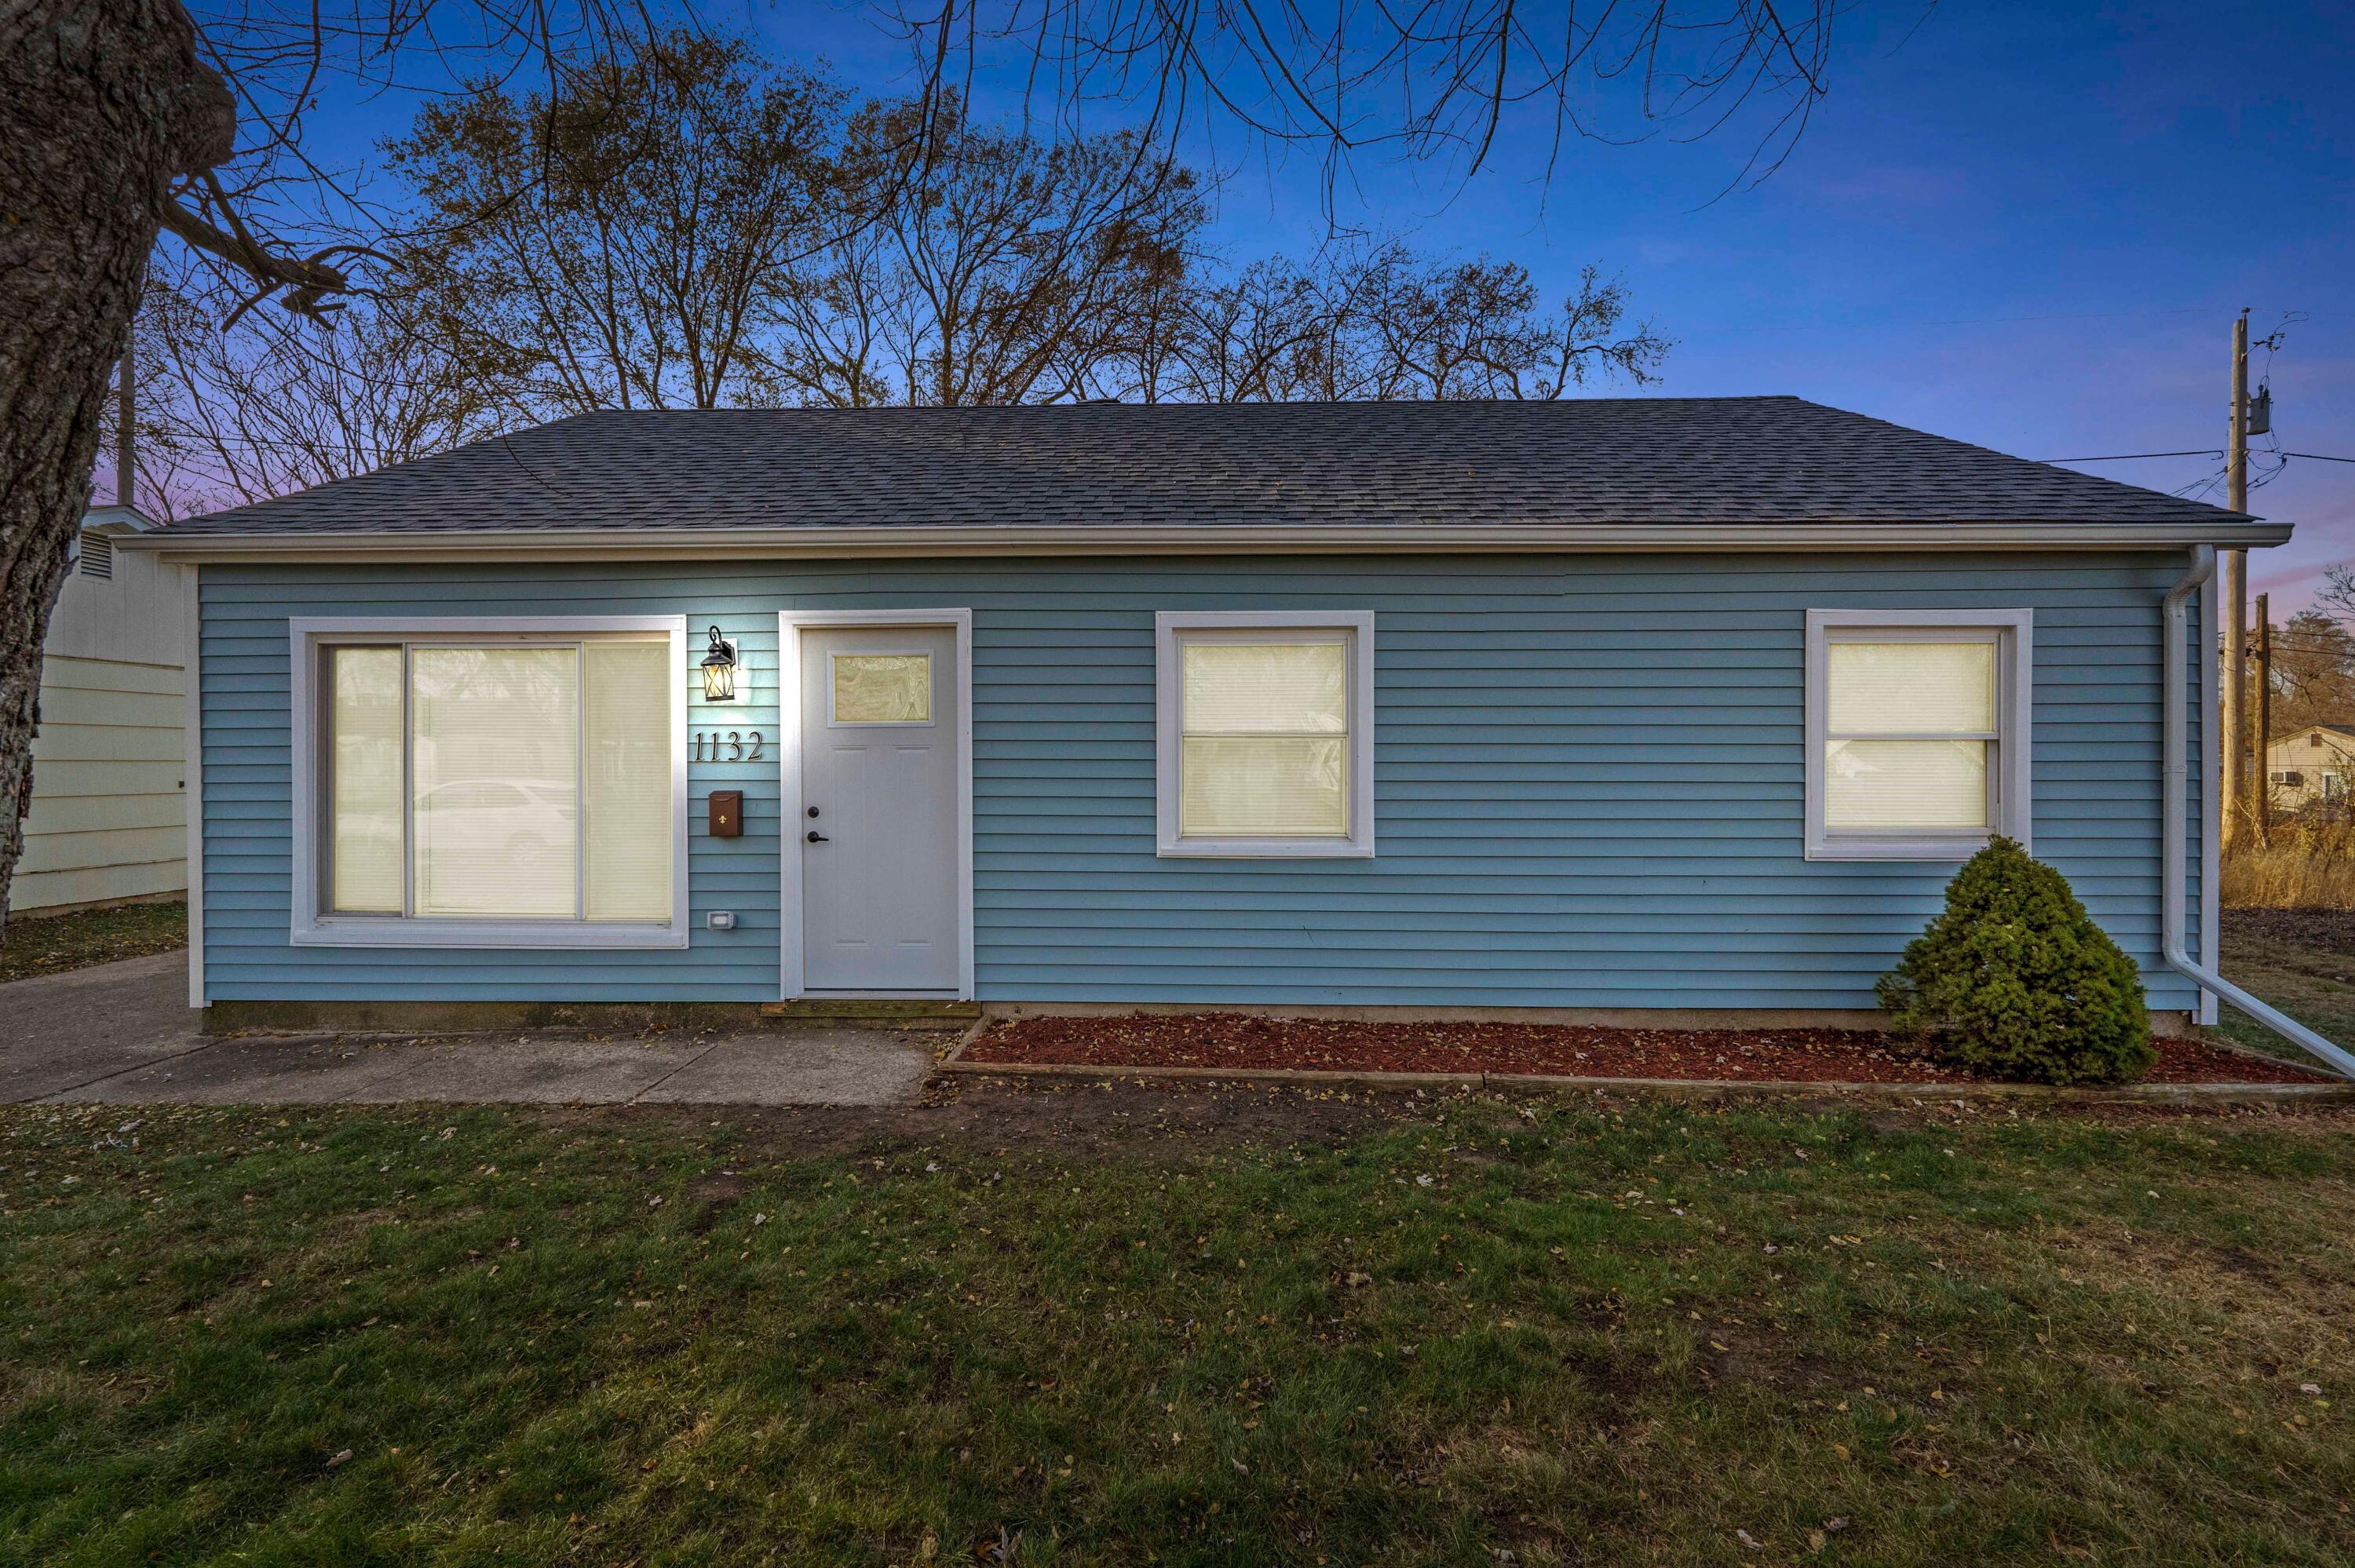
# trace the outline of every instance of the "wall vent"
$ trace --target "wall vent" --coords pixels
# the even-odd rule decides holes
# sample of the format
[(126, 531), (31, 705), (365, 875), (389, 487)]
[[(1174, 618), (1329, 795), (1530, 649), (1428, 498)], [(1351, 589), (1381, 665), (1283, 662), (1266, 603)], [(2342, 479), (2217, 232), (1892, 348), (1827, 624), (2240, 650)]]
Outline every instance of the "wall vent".
[(80, 570), (82, 577), (111, 580), (112, 574), (112, 546), (111, 536), (91, 531), (83, 531), (80, 541)]

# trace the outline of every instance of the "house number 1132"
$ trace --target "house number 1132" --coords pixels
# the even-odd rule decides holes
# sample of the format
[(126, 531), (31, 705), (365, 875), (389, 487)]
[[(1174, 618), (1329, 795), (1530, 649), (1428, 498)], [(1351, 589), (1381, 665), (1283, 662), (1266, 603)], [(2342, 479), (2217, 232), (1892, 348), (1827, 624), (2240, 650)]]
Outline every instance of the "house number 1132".
[(763, 737), (760, 731), (698, 731), (691, 734), (690, 761), (696, 763), (729, 761), (757, 761), (762, 758)]

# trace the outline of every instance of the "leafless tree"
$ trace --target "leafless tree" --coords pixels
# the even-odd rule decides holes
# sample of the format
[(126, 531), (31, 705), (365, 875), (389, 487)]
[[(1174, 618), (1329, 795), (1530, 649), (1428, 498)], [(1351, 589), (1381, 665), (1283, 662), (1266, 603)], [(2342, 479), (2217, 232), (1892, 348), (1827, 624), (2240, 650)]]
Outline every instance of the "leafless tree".
[(1726, 133), (1746, 138), (1752, 153), (1733, 185), (1763, 178), (1786, 159), (1829, 87), (1835, 22), (1845, 10), (1831, 0), (1651, 0), (1539, 8), (1519, 0), (1430, 0), (1420, 5), (1343, 6), (1313, 12), (1295, 0), (1221, 0), (1216, 5), (1171, 5), (1163, 0), (882, 0), (910, 47), (932, 98), (947, 98), (979, 72), (1019, 72), (1033, 84), (1039, 114), (1068, 132), (1084, 131), (1091, 108), (1162, 138), (1184, 129), (1313, 153), (1324, 164), (1328, 196), (1356, 155), (1368, 153), (1449, 166), (1466, 180), (1489, 158), (1508, 123), (1546, 138), (1553, 161), (1572, 138), (1621, 141), (1665, 128), (1684, 140)]
[(1598, 377), (1640, 385), (1651, 380), (1671, 345), (1646, 323), (1622, 329), (1627, 303), (1626, 285), (1590, 266), (1580, 273), (1576, 291), (1553, 313), (1542, 311), (1535, 281), (1518, 262), (1430, 259), (1394, 240), (1381, 244), (1337, 244), (1303, 268), (1278, 257), (1255, 263), (1225, 280), (1195, 278), (1180, 295), (1154, 394), (1203, 401), (1531, 399), (1556, 399)]
[(2273, 722), (2275, 735), (2291, 733), (2313, 724), (2355, 725), (2355, 639), (2341, 618), (2355, 610), (2355, 579), (2349, 578), (2346, 567), (2334, 567), (2318, 608), (2301, 610), (2273, 629), (2271, 670)]
[(846, 190), (886, 194), (800, 292), (786, 316), (795, 339), (775, 362), (780, 380), (823, 402), (896, 401), (953, 407), (1049, 401), (1082, 395), (1087, 370), (1110, 350), (1114, 332), (1145, 293), (1179, 269), (1207, 217), (1194, 175), (1129, 132), (1113, 132), (1055, 143), (963, 119), (922, 137), (913, 129), (926, 106), (901, 102), (870, 105), (855, 119), (840, 164)]
[(1581, 272), (1578, 289), (1557, 315), (1540, 314), (1537, 290), (1525, 266), (1487, 259), (1423, 267), (1402, 255), (1384, 269), (1378, 307), (1368, 319), (1384, 396), (1445, 400), (1506, 398), (1518, 400), (1558, 398), (1603, 371), (1642, 384), (1665, 357), (1668, 345), (1646, 325), (1614, 336), (1625, 309), (1625, 285), (1615, 280), (1605, 282), (1591, 264)]
[[(265, 319), (237, 334), (219, 332), (225, 302), (213, 279), (180, 260), (168, 260), (151, 275), (138, 330), (142, 392), (135, 442), (145, 509), (165, 515), (248, 503), (405, 461), (496, 433), (511, 418), (478, 355), (460, 355), (405, 282), (359, 296), (329, 334), (295, 320)], [(110, 454), (118, 434), (109, 422), (101, 450)]]
[(2355, 623), (2355, 565), (2338, 563), (2325, 568), (2325, 587), (2316, 594), (2316, 608), (2332, 620), (2344, 623)]
[(777, 338), (751, 364), (751, 400), (766, 405), (813, 404), (842, 408), (877, 407), (899, 401), (909, 379), (892, 359), (890, 325), (906, 315), (908, 281), (897, 264), (897, 244), (875, 217), (879, 194), (845, 178), (843, 200), (858, 203), (867, 221), (843, 224), (826, 251), (796, 270), (772, 303)]
[(1285, 401), (1316, 395), (1310, 372), (1328, 332), (1327, 300), (1312, 277), (1283, 257), (1254, 261), (1223, 281), (1201, 282), (1181, 291), (1175, 320), (1151, 324), (1172, 334), (1164, 376), (1145, 377), (1140, 353), (1140, 377), (1148, 395), (1218, 403)]
[(415, 190), (427, 235), (401, 251), (402, 271), (420, 299), (432, 302), (458, 349), (493, 373), (514, 407), (538, 416), (602, 408), (714, 407), (737, 397), (773, 300), (794, 261), (820, 248), (833, 224), (831, 154), (843, 93), (811, 71), (765, 62), (742, 41), (675, 30), (626, 56), (561, 61), (552, 90), (518, 95), (493, 88), (427, 105), (408, 134), (389, 143), (389, 166)]

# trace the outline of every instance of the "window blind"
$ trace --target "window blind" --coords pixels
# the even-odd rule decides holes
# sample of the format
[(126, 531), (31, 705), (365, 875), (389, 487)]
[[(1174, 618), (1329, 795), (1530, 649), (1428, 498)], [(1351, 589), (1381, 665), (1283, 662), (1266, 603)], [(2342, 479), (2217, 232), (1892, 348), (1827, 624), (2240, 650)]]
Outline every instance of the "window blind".
[(671, 916), (673, 870), (671, 768), (669, 733), (670, 673), (667, 643), (593, 641), (585, 645), (587, 695), (582, 785), (588, 825), (586, 916), (592, 920), (665, 920)]
[(332, 821), (328, 895), (331, 906), (345, 911), (399, 915), (403, 908), (402, 650), (398, 647), (346, 647), (328, 651), (332, 743), (329, 764)]
[(1342, 836), (1348, 833), (1348, 646), (1337, 641), (1251, 641), (1189, 637), (1181, 643), (1180, 831), (1188, 835), (1224, 837)]
[(1829, 694), (1828, 729), (1832, 735), (1991, 734), (1996, 726), (1997, 647), (1991, 639), (1965, 641), (1832, 641), (1828, 647)]
[(1997, 735), (1998, 647), (1990, 638), (1966, 641), (1834, 641), (1828, 645), (1825, 819), (1830, 829), (1871, 832), (1907, 830), (1973, 832), (1990, 826), (1989, 767)]
[(575, 648), (418, 648), (410, 652), (411, 821), (414, 914), (421, 916), (576, 916), (578, 913), (581, 651)]

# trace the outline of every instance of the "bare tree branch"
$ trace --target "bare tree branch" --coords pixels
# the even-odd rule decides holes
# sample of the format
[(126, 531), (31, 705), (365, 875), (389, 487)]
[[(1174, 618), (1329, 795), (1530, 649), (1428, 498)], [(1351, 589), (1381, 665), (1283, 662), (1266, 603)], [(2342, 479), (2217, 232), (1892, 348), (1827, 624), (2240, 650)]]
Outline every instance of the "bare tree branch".
[(1295, 0), (880, 0), (929, 95), (986, 68), (1019, 67), (1066, 131), (1080, 132), (1090, 108), (1150, 126), (1156, 138), (1230, 125), (1267, 144), (1316, 147), (1324, 158), (1327, 207), (1353, 156), (1371, 151), (1412, 161), (1452, 163), (1460, 180), (1484, 168), (1510, 122), (1549, 129), (1555, 156), (1566, 137), (1625, 140), (1602, 127), (1608, 89), (1633, 96), (1632, 135), (1668, 127), (1683, 141), (1732, 132), (1752, 143), (1735, 185), (1766, 177), (1787, 158), (1830, 82), (1837, 0), (1807, 0), (1796, 11), (1773, 0), (1608, 0), (1597, 8), (1564, 4), (1555, 23), (1530, 25), (1535, 0), (1388, 0), (1336, 8), (1329, 24), (1313, 24)]

